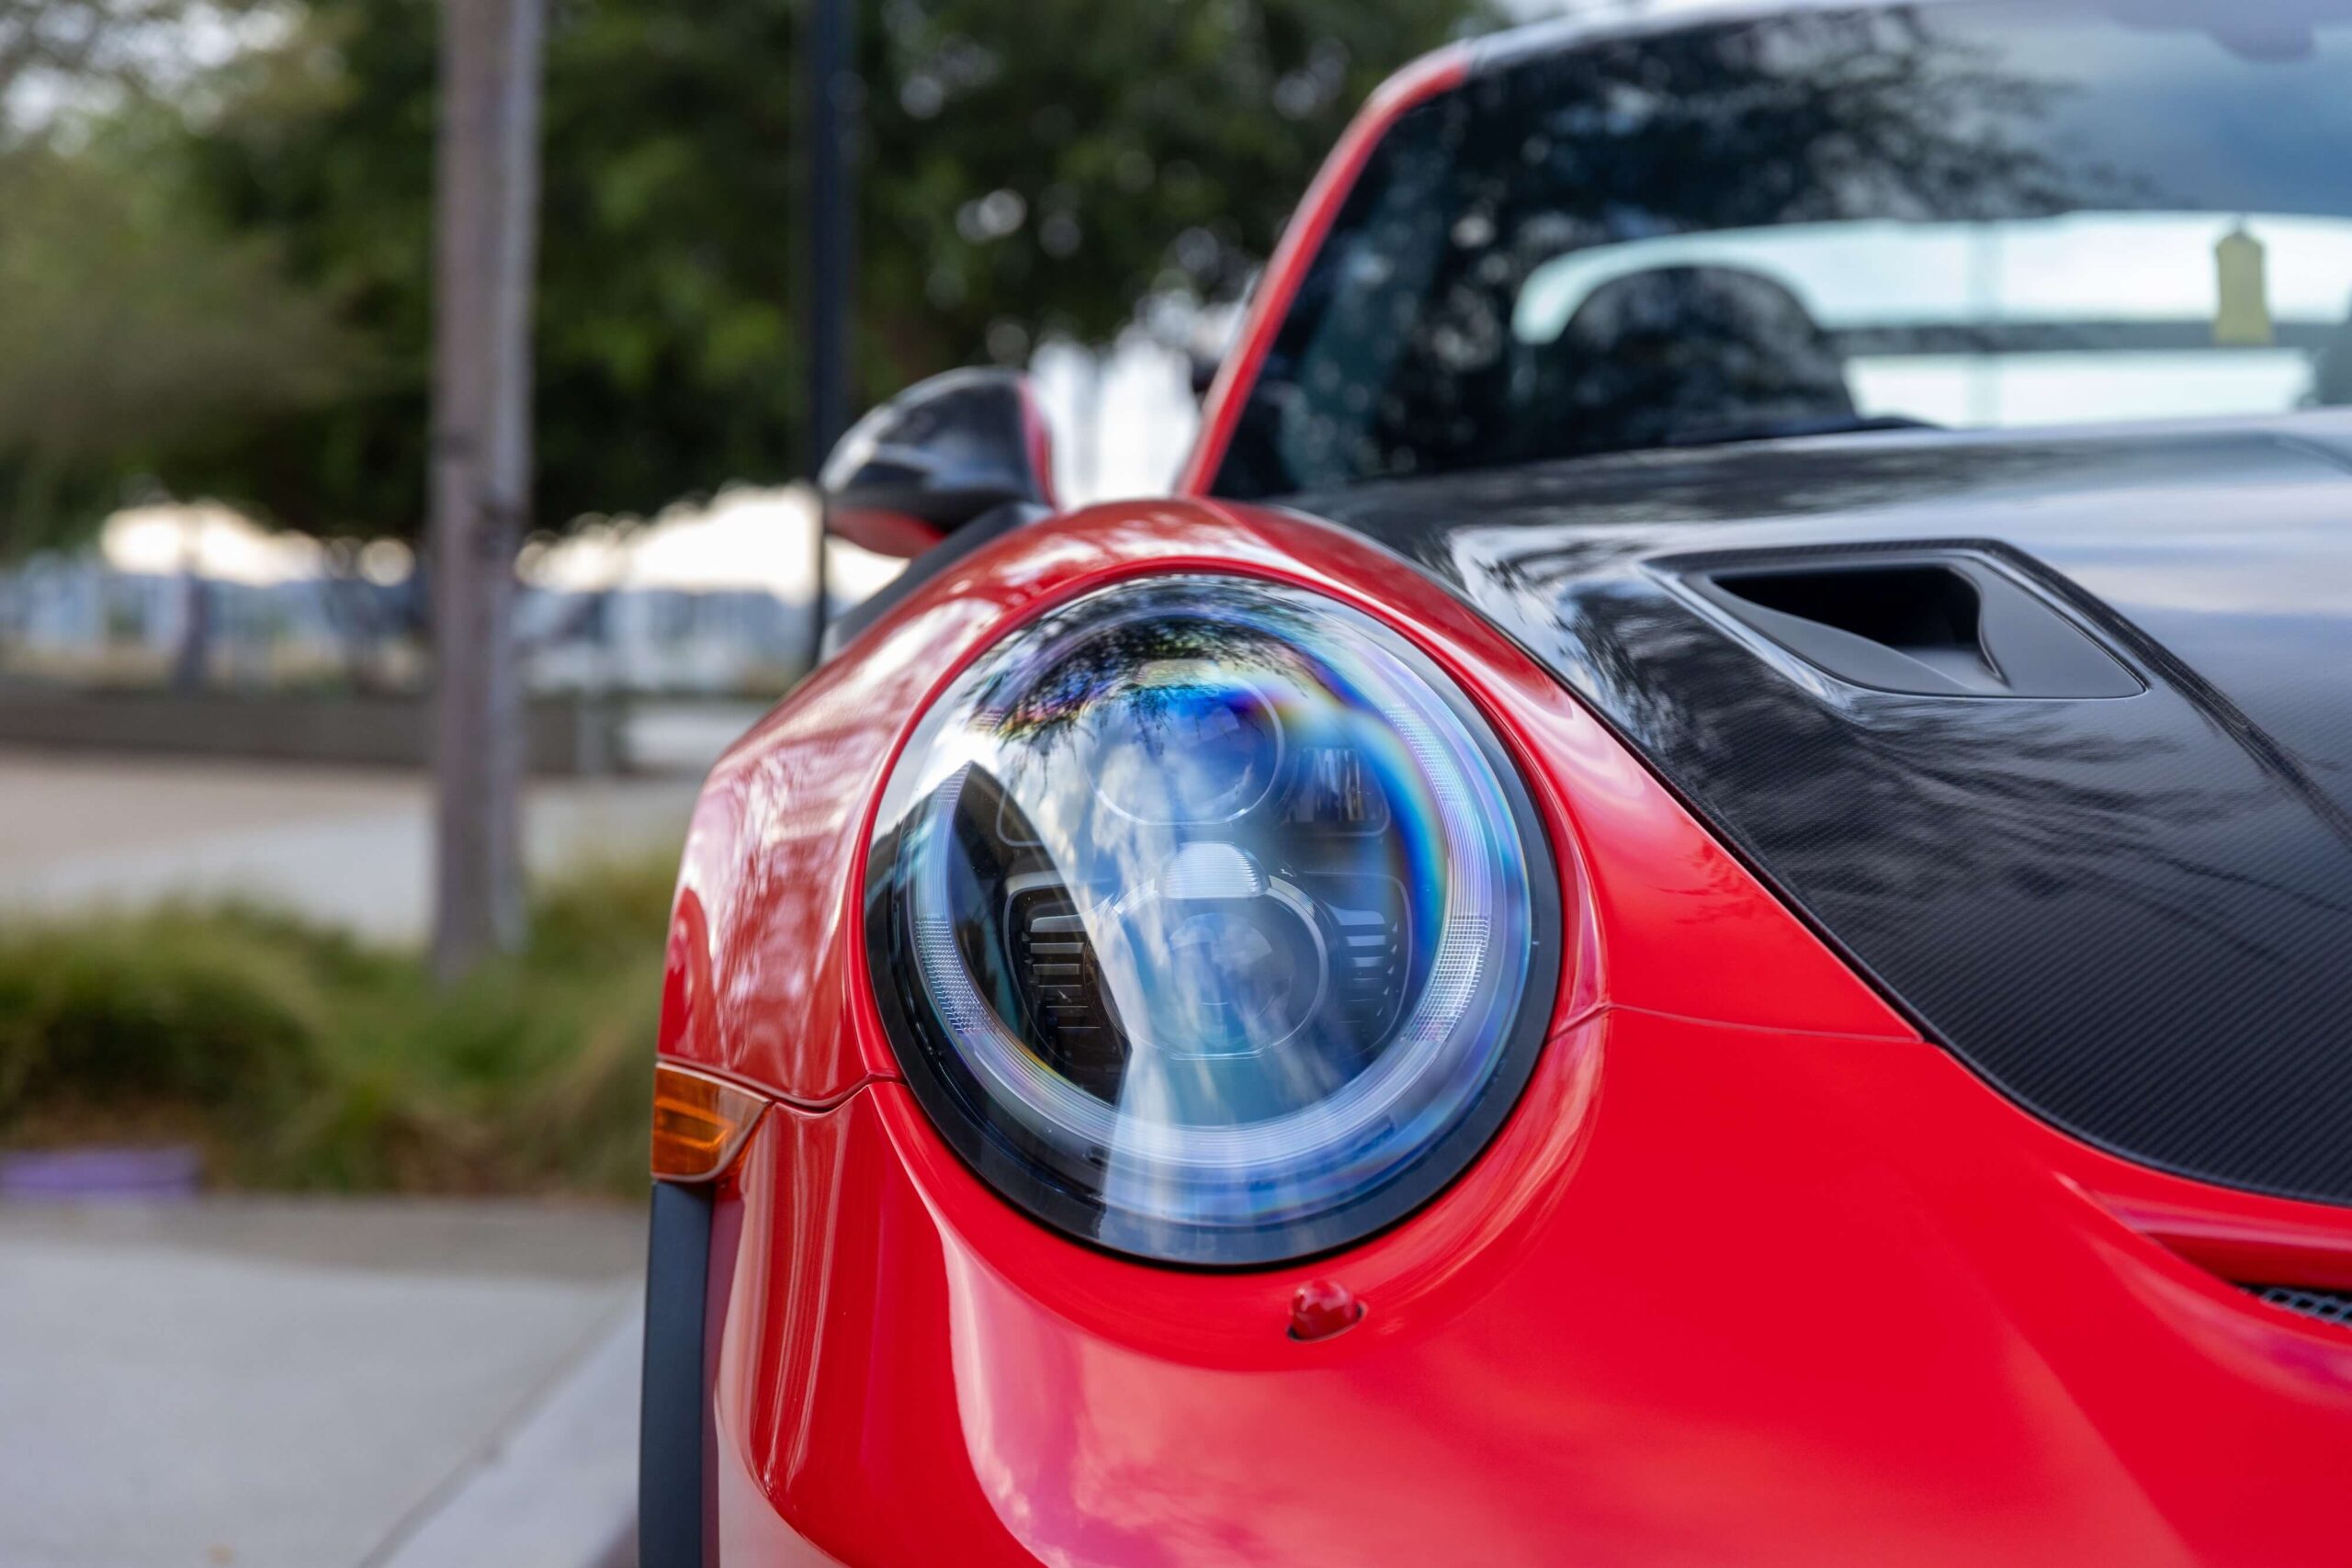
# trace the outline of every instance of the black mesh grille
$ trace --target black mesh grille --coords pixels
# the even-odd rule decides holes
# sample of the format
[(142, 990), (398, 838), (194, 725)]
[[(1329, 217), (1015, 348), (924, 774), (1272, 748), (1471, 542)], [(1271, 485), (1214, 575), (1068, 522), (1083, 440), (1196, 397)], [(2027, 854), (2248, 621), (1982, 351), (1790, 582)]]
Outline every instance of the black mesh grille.
[(2332, 1323), (2352, 1326), (2352, 1292), (2314, 1290), (2282, 1285), (2248, 1285), (2244, 1288), (2271, 1304)]

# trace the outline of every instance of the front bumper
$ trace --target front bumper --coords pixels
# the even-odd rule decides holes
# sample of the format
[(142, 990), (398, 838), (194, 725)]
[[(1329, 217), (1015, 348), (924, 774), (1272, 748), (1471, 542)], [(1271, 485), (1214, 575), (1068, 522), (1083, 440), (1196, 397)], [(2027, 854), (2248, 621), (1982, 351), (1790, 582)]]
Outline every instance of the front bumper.
[[(2205, 1562), (2341, 1560), (2341, 1482), (2352, 1457), (2352, 1334), (2269, 1307), (2128, 1225), (2091, 1179), (2135, 1175), (2026, 1118), (1931, 1045), (1692, 1022), (1622, 1008), (1588, 1016), (1555, 1037), (1521, 1111), (1473, 1173), (1413, 1221), (1350, 1252), (1297, 1269), (1222, 1275), (1157, 1269), (1090, 1251), (1026, 1223), (952, 1159), (899, 1084), (875, 1082), (826, 1111), (772, 1110), (713, 1210), (705, 1513), (724, 1568), (800, 1564), (1329, 1564)], [(1345, 1281), (1370, 1307), (1358, 1328), (1313, 1345), (1284, 1335), (1291, 1292), (1317, 1275)]]

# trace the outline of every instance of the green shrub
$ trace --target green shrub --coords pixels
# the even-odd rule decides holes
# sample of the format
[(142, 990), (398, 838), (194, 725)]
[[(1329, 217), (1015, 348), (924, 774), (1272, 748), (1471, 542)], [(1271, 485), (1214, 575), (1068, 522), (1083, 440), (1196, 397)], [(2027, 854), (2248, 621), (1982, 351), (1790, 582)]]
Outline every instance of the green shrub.
[(543, 967), (566, 967), (614, 957), (624, 958), (662, 953), (677, 876), (675, 861), (668, 857), (588, 863), (540, 891), (533, 902), (528, 962)]
[(65, 1099), (85, 1103), (178, 1101), (207, 1109), (282, 1103), (313, 1080), (332, 1014), (302, 958), (226, 920), (216, 923), (176, 912), (141, 919), (109, 919), (61, 928), (13, 930), (0, 936), (0, 1117), (33, 1100)]
[(418, 953), (376, 947), (272, 910), (232, 905), (0, 930), (0, 1141), (61, 1141), (94, 1128), (158, 1128), (203, 1141), (215, 1182), (263, 1188), (432, 1191), (642, 1191), (651, 1059), (673, 867), (667, 860), (594, 866), (537, 893), (530, 946), (448, 991), (434, 987)]

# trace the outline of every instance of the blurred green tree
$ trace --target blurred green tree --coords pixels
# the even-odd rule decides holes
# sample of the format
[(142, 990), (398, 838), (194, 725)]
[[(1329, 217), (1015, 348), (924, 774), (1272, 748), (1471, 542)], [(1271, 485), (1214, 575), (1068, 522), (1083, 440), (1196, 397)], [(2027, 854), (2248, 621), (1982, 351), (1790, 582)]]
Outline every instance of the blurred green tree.
[(124, 481), (161, 452), (337, 396), (357, 350), (323, 298), (293, 286), (266, 236), (232, 232), (173, 172), (180, 134), (178, 121), (157, 107), (201, 74), (189, 57), (194, 12), (203, 10), (201, 52), (238, 48), (251, 7), (236, 0), (195, 6), (185, 0), (0, 0), (0, 558), (68, 538), (127, 499)]
[[(1389, 69), (1484, 18), (1482, 0), (868, 0), (860, 7), (867, 141), (861, 159), (860, 359), (869, 394), (980, 357), (1020, 359), (1043, 334), (1106, 343), (1157, 293), (1229, 299), (1246, 278), (1356, 102)], [(575, 0), (557, 6), (549, 37), (537, 352), (537, 517), (548, 525), (593, 514), (639, 514), (730, 480), (775, 481), (794, 473), (802, 389), (792, 306), (800, 176), (796, 0), (747, 0), (686, 11), (660, 0)], [(218, 111), (191, 125), (187, 164), (225, 223), (266, 242), (370, 352), (369, 372), (334, 399), (222, 425), (141, 456), (174, 494), (215, 497), (313, 533), (413, 535), (425, 510), (435, 0), (315, 0), (290, 37), (236, 66)]]
[(0, 148), (51, 129), (61, 118), (93, 107), (116, 106), (183, 89), (222, 56), (269, 35), (279, 24), (273, 0), (0, 0)]

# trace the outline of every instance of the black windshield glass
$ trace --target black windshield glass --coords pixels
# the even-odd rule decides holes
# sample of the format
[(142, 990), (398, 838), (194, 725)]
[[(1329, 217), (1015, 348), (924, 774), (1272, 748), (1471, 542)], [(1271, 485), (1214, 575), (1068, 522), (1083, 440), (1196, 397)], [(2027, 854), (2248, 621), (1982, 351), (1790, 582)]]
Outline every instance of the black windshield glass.
[(1241, 498), (1327, 488), (1374, 479), (1657, 446), (1923, 425), (1996, 426), (2269, 412), (2352, 400), (2352, 25), (2256, 7), (2187, 6), (2135, 17), (1974, 5), (1851, 13), (1812, 11), (1619, 38), (1496, 65), (1403, 117), (1374, 152), (1277, 333), (1213, 488)]

